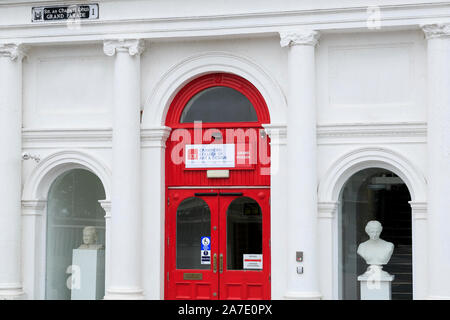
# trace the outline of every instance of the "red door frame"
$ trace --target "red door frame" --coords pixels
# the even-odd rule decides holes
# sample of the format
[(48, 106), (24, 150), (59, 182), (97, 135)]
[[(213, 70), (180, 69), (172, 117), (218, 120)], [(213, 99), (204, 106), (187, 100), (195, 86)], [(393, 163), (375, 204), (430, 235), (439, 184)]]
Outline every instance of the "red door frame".
[[(262, 189), (257, 188), (253, 189), (246, 188), (242, 189), (172, 189), (168, 190), (168, 198), (166, 214), (166, 244), (165, 248), (166, 256), (166, 266), (165, 299), (200, 299), (204, 300), (227, 299), (250, 299), (254, 300), (261, 299), (270, 299), (270, 269), (271, 264), (270, 241), (270, 190), (266, 188)], [(263, 270), (227, 270), (227, 210), (232, 201), (240, 197), (247, 197), (256, 201), (261, 208), (262, 216), (262, 244)], [(176, 269), (176, 220), (177, 208), (183, 200), (196, 196), (208, 204), (211, 216), (211, 263), (209, 269)], [(183, 277), (187, 274), (201, 274), (202, 280), (188, 280)]]
[[(166, 156), (166, 200), (170, 200), (170, 204), (166, 202), (165, 239), (165, 298), (169, 299), (175, 295), (170, 294), (169, 284), (174, 280), (179, 281), (182, 274), (177, 274), (174, 267), (176, 263), (174, 229), (176, 229), (176, 208), (183, 198), (193, 194), (193, 187), (208, 187), (215, 190), (220, 190), (224, 187), (251, 187), (240, 190), (243, 194), (250, 194), (252, 199), (256, 200), (263, 211), (263, 271), (259, 272), (261, 277), (265, 279), (263, 293), (260, 298), (270, 299), (270, 207), (269, 203), (270, 187), (270, 175), (261, 175), (262, 168), (270, 172), (270, 164), (261, 164), (259, 158), (257, 164), (251, 168), (230, 170), (230, 179), (205, 179), (206, 170), (201, 171), (183, 170), (182, 166), (174, 164), (171, 158), (172, 136), (177, 129), (186, 129), (193, 133), (194, 123), (179, 123), (184, 108), (191, 98), (204, 89), (216, 86), (224, 86), (232, 88), (240, 92), (247, 97), (255, 109), (258, 118), (258, 122), (208, 123), (202, 123), (203, 131), (214, 128), (219, 129), (223, 133), (227, 128), (238, 129), (251, 129), (262, 130), (262, 124), (270, 123), (270, 118), (267, 106), (260, 92), (248, 81), (236, 75), (224, 73), (216, 73), (202, 76), (192, 81), (182, 88), (174, 97), (166, 117), (166, 126), (173, 128), (171, 134), (167, 141)], [(258, 272), (246, 270), (242, 271), (226, 270), (226, 253), (224, 257), (225, 270), (223, 279), (232, 276), (226, 281), (222, 281), (221, 284), (229, 283), (242, 284), (246, 281), (255, 281), (253, 274)], [(226, 224), (225, 206), (237, 197), (226, 196), (226, 200), (215, 203), (213, 199), (205, 200), (209, 206), (220, 206), (216, 211), (221, 212), (220, 217), (223, 221), (218, 221), (221, 225)], [(231, 294), (232, 290), (226, 287), (220, 287), (216, 298), (225, 298), (225, 292), (231, 292), (227, 297), (238, 298), (235, 293)], [(207, 272), (201, 271), (204, 282), (211, 280), (212, 275)], [(226, 248), (226, 236), (220, 236), (220, 248)], [(218, 237), (222, 229), (211, 230), (211, 236)], [(218, 254), (220, 249), (214, 242), (211, 249)], [(269, 137), (265, 141), (270, 157)], [(174, 190), (178, 190), (178, 199), (173, 198)], [(181, 186), (188, 188), (186, 190), (172, 188)], [(197, 298), (204, 299), (208, 298), (199, 294)], [(256, 282), (253, 282), (253, 289), (257, 290)], [(245, 299), (246, 294), (241, 294), (240, 298)], [(196, 192), (205, 192), (205, 188)], [(251, 298), (258, 298), (250, 293)], [(257, 139), (262, 139), (259, 134)]]

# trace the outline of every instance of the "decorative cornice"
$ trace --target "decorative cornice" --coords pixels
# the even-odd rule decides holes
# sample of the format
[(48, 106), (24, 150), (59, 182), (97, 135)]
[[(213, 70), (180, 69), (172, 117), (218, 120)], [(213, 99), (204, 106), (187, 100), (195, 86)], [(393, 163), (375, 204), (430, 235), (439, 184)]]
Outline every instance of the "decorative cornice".
[(136, 55), (140, 55), (145, 49), (145, 45), (143, 40), (139, 39), (120, 39), (116, 40), (104, 40), (104, 45), (103, 49), (105, 54), (109, 56), (113, 56), (119, 51), (127, 51), (132, 56)]
[(43, 210), (45, 209), (47, 202), (46, 200), (22, 200), (22, 216), (40, 216), (43, 214)]
[(450, 24), (438, 23), (434, 23), (436, 24), (429, 24), (421, 25), (421, 27), (427, 39), (432, 39), (446, 37), (450, 37)]
[(427, 124), (424, 122), (413, 122), (409, 123), (369, 123), (325, 124), (317, 125), (317, 141), (318, 145), (331, 144), (352, 144), (361, 142), (363, 138), (365, 143), (380, 143), (380, 141), (387, 141), (387, 138), (392, 143), (426, 143), (427, 129)]
[(160, 126), (162, 127), (142, 128), (141, 131), (141, 147), (145, 148), (146, 147), (158, 147), (163, 148), (165, 147), (165, 143), (170, 134), (172, 128), (164, 126)]
[(24, 45), (20, 44), (0, 44), (0, 57), (8, 57), (12, 60), (14, 60), (18, 59), (19, 61), (23, 59), (24, 56), (26, 56), (26, 48)]
[(315, 46), (317, 43), (320, 36), (320, 32), (313, 30), (292, 30), (288, 31), (284, 31), (280, 32), (280, 44), (282, 47), (300, 45), (308, 45)]
[(109, 200), (98, 200), (98, 202), (103, 209), (104, 209), (105, 213), (105, 219), (111, 218), (111, 201)]
[(427, 202), (421, 202), (413, 201), (409, 201), (412, 211), (412, 216), (414, 220), (423, 220), (427, 219)]
[(331, 202), (318, 202), (318, 218), (323, 218), (332, 219), (335, 217), (338, 207), (339, 202), (329, 201)]
[(285, 124), (262, 124), (264, 130), (271, 139), (271, 145), (277, 144), (280, 145), (285, 145), (287, 142), (287, 125)]

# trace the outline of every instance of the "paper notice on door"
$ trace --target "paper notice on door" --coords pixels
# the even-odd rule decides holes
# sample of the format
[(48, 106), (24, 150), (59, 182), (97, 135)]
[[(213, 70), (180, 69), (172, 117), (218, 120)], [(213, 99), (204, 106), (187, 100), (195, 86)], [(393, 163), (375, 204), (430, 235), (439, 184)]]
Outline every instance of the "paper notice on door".
[(263, 255), (261, 254), (244, 254), (243, 257), (243, 268), (246, 269), (263, 269)]

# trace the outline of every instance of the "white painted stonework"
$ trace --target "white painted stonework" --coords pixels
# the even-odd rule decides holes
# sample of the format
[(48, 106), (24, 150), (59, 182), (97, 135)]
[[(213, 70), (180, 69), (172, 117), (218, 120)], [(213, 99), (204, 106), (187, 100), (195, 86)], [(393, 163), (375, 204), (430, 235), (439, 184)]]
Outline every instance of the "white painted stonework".
[[(105, 212), (105, 299), (164, 299), (165, 143), (172, 129), (165, 126), (165, 118), (173, 97), (185, 84), (201, 75), (214, 72), (233, 73), (246, 79), (258, 89), (267, 104), (271, 122), (263, 126), (271, 139), (271, 299), (339, 299), (339, 238), (340, 194), (347, 180), (359, 170), (375, 167), (392, 171), (404, 181), (410, 192), (412, 213), (413, 299), (450, 299), (450, 240), (448, 236), (450, 180), (450, 1), (424, 0), (291, 1), (287, 0), (232, 1), (180, 0), (98, 0), (100, 19), (84, 21), (75, 26), (64, 22), (31, 22), (31, 7), (61, 4), (65, 1), (3, 0), (0, 4), (0, 175), (0, 299), (45, 299), (47, 197), (52, 183), (61, 173), (77, 168), (89, 170), (100, 179), (105, 190), (105, 199), (99, 201)], [(297, 274), (296, 251), (304, 251), (304, 274)], [(23, 151), (38, 157), (41, 161), (21, 160)]]

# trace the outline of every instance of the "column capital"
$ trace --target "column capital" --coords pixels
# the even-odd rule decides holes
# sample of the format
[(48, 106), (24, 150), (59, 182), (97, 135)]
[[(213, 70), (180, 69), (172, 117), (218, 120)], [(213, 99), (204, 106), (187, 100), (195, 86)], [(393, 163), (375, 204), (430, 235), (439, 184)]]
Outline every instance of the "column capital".
[(285, 124), (262, 124), (264, 130), (271, 139), (271, 145), (286, 145), (287, 143), (287, 125)]
[(47, 200), (22, 200), (22, 216), (39, 216), (43, 215), (43, 212), (46, 207), (47, 203)]
[(127, 51), (132, 56), (136, 55), (140, 55), (145, 49), (145, 45), (143, 39), (118, 39), (116, 40), (104, 40), (104, 44), (103, 49), (105, 54), (109, 56), (113, 56), (119, 51)]
[(299, 29), (301, 30), (291, 30), (279, 32), (280, 36), (280, 43), (281, 47), (300, 45), (308, 45), (315, 46), (317, 43), (320, 36), (319, 32), (314, 30), (304, 29), (305, 30)]
[(338, 208), (339, 202), (329, 201), (323, 202), (325, 201), (319, 201), (318, 204), (318, 218), (324, 218), (333, 219), (336, 215)]
[(165, 148), (165, 144), (167, 139), (170, 135), (170, 133), (172, 129), (170, 127), (162, 126), (160, 127), (142, 128), (141, 131), (141, 145), (143, 148), (150, 147), (154, 147)]
[(418, 219), (425, 220), (426, 220), (428, 216), (427, 213), (428, 206), (427, 202), (409, 201), (412, 211), (412, 216), (414, 220), (420, 220)]
[(427, 24), (421, 25), (421, 27), (425, 35), (428, 40), (437, 38), (450, 37), (450, 23), (435, 23), (433, 24)]
[(8, 57), (12, 60), (16, 60), (21, 61), (26, 54), (26, 49), (24, 45), (22, 44), (0, 44), (0, 57)]
[(111, 201), (107, 199), (105, 200), (98, 200), (98, 202), (103, 209), (104, 209), (105, 213), (105, 219), (111, 218)]

